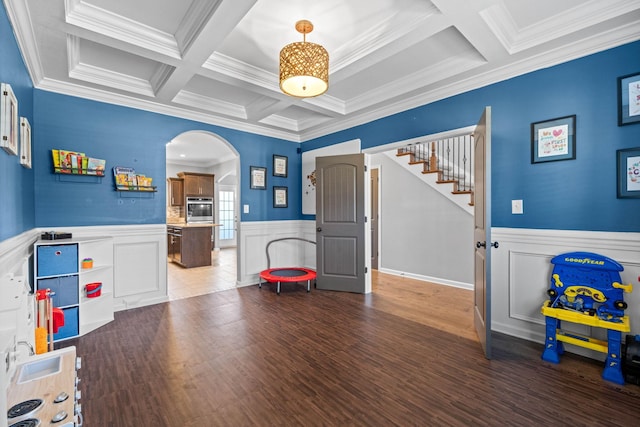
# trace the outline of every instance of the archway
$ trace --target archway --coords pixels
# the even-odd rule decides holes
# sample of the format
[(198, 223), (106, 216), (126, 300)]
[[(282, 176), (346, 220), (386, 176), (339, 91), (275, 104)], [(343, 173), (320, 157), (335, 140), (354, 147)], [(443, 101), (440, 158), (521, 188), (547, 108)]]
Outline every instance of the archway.
[(185, 223), (186, 214), (184, 204), (178, 203), (172, 204), (170, 198), (170, 181), (178, 179), (178, 174), (182, 172), (214, 175), (214, 188), (213, 192), (214, 208), (213, 218), (215, 224), (222, 224), (213, 228), (212, 243), (212, 263), (211, 267), (183, 268), (168, 260), (168, 288), (169, 300), (205, 294), (235, 287), (239, 276), (239, 261), (241, 253), (238, 236), (238, 227), (240, 191), (239, 181), (240, 169), (239, 153), (228, 141), (216, 134), (204, 131), (188, 131), (177, 136), (167, 143), (166, 154), (167, 202), (167, 223)]

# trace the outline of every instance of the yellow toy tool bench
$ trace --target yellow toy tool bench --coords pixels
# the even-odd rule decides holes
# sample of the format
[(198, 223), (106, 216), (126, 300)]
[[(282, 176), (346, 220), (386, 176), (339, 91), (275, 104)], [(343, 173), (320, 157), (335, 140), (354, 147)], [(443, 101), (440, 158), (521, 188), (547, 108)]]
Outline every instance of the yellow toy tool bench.
[[(559, 363), (561, 355), (564, 351), (563, 342), (598, 351), (607, 354), (603, 375), (604, 379), (620, 384), (625, 384), (622, 372), (622, 332), (630, 332), (629, 317), (623, 313), (627, 306), (623, 294), (632, 292), (632, 284), (622, 285), (619, 272), (624, 268), (614, 260), (597, 254), (586, 252), (572, 252), (556, 256), (550, 261), (554, 266), (548, 291), (549, 299), (542, 305), (542, 313), (546, 318), (546, 337), (545, 348), (542, 355), (543, 360), (554, 363)], [(561, 330), (561, 321), (565, 321), (607, 329), (607, 342), (573, 333)]]

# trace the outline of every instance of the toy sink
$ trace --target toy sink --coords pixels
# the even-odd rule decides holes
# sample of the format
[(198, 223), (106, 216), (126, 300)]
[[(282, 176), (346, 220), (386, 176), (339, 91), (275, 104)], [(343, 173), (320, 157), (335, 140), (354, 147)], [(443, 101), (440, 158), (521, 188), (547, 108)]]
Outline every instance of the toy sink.
[(32, 362), (28, 362), (21, 365), (19, 375), (17, 380), (17, 384), (20, 384), (39, 379), (59, 373), (61, 369), (61, 355), (55, 355), (55, 356), (43, 358)]

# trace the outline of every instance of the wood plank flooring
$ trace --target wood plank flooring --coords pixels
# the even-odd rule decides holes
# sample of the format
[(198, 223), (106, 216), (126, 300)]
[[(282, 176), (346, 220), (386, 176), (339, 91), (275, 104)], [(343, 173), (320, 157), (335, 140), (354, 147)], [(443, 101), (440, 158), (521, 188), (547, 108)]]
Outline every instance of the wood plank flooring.
[(75, 346), (83, 361), (80, 386), (86, 427), (117, 426), (543, 426), (560, 425), (583, 426), (637, 426), (640, 415), (640, 386), (621, 386), (601, 380), (602, 364), (566, 353), (558, 366), (540, 360), (542, 345), (495, 334), (494, 359), (485, 361), (473, 331), (471, 315), (472, 292), (380, 274), (374, 275), (374, 293), (365, 295), (313, 290), (307, 294), (304, 284), (285, 286), (278, 297), (273, 286), (250, 286), (116, 313), (115, 321), (81, 338), (61, 343)]

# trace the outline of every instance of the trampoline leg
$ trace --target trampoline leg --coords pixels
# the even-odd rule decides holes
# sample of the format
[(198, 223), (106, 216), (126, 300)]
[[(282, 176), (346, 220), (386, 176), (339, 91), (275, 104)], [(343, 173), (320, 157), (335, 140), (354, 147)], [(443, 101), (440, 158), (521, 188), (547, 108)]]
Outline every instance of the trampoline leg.
[(279, 296), (280, 292), (280, 281), (278, 281), (277, 284), (277, 293)]
[(307, 292), (310, 292), (310, 280), (308, 280), (307, 283)]
[(259, 279), (259, 288), (263, 287), (262, 286), (261, 276)]

